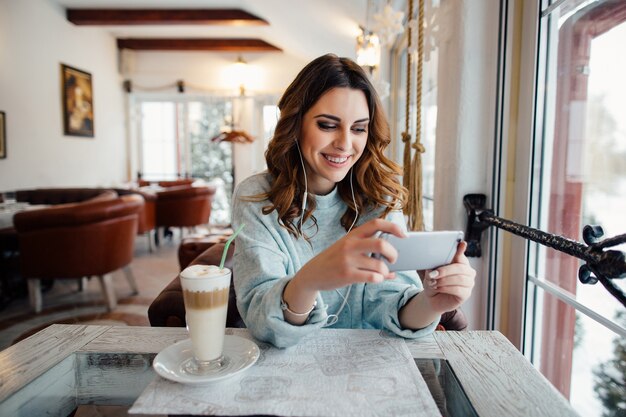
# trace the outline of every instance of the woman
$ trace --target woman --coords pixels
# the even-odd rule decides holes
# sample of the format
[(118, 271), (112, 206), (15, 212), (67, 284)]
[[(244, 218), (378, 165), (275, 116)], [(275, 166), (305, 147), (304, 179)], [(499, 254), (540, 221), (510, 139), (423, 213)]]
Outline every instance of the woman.
[(245, 179), (234, 192), (233, 227), (246, 224), (238, 238), (234, 258), (234, 282), (241, 316), (254, 336), (280, 347), (295, 345), (300, 338), (321, 327), (385, 329), (405, 338), (415, 338), (429, 333), (435, 328), (442, 313), (456, 308), (471, 295), (475, 273), (464, 255), (465, 241), (459, 245), (452, 264), (428, 272), (425, 290), (416, 272), (390, 273), (384, 262), (370, 257), (371, 253), (380, 253), (393, 263), (398, 254), (389, 243), (375, 237), (378, 231), (403, 236), (406, 229), (401, 209), (407, 193), (397, 180), (400, 168), (382, 154), (390, 140), (389, 128), (377, 95), (362, 68), (349, 59), (329, 54), (316, 59), (305, 67), (287, 89), (279, 102), (280, 116), (272, 139), (265, 154), (269, 171)]

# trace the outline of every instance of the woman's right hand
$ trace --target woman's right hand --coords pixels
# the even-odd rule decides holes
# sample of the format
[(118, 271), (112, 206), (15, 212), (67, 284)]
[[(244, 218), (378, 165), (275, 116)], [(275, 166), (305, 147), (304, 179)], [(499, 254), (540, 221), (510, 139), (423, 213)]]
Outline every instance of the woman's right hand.
[(394, 278), (395, 274), (390, 272), (386, 264), (380, 259), (371, 258), (371, 253), (379, 253), (393, 263), (397, 257), (397, 251), (389, 242), (375, 237), (377, 232), (385, 232), (400, 237), (405, 237), (402, 229), (395, 223), (381, 219), (374, 219), (354, 229), (345, 236), (305, 264), (292, 280), (301, 288), (313, 291), (331, 290), (344, 287), (354, 283), (375, 283)]

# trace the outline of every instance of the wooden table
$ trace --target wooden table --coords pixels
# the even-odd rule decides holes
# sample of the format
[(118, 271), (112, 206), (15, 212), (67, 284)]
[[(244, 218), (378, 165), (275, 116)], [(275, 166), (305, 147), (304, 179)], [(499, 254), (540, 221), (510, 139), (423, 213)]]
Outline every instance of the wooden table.
[[(185, 328), (167, 328), (67, 325), (55, 324), (0, 352), (0, 416), (35, 415), (67, 415), (79, 405), (88, 404), (111, 405), (131, 405), (156, 375), (151, 367), (152, 361), (157, 352), (176, 342), (188, 338)], [(406, 341), (415, 359), (444, 359), (450, 365), (478, 416), (570, 416), (577, 415), (566, 400), (514, 347), (501, 333), (489, 331), (471, 331), (467, 332), (436, 332), (431, 336), (415, 341)]]

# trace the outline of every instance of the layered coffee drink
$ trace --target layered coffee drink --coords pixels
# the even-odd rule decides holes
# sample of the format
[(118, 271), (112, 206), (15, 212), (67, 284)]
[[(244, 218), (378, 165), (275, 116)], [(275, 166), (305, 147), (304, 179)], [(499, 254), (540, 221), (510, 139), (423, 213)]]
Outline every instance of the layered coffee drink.
[(187, 326), (192, 344), (192, 348), (195, 359), (199, 362), (206, 362), (219, 360), (222, 356), (231, 274), (230, 270), (226, 268), (221, 269), (217, 266), (211, 265), (192, 265), (181, 272), (180, 276), (185, 305)]

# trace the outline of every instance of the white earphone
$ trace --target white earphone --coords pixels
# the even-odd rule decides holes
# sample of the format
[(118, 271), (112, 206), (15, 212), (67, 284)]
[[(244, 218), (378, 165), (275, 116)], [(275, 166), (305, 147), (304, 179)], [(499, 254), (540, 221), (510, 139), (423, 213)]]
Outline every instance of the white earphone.
[[(303, 194), (301, 217), (299, 228), (300, 226), (300, 234), (302, 234), (302, 229), (308, 194), (308, 184), (305, 166), (299, 144), (297, 139), (295, 140), (304, 175), (305, 185), (305, 190)], [(339, 310), (335, 313), (327, 316), (326, 323), (323, 327), (331, 326), (337, 322), (339, 314), (342, 312), (346, 305), (351, 291), (352, 285), (350, 285), (345, 295), (342, 295), (338, 288), (335, 290), (343, 300)], [(359, 213), (354, 194), (353, 181), (353, 170), (351, 167), (350, 174), (350, 180), (351, 194), (355, 210), (355, 217), (347, 232), (348, 233), (350, 232), (356, 223)]]
[(302, 230), (304, 215), (306, 207), (306, 203), (308, 195), (308, 184), (305, 166), (302, 155), (297, 138), (295, 141), (298, 151), (299, 156), (303, 170), (304, 176), (305, 189), (303, 195), (301, 212), (300, 229), (300, 233), (302, 236)]
[[(308, 194), (308, 184), (306, 170), (301, 151), (299, 145), (297, 138), (295, 142), (298, 150), (298, 154), (300, 159), (303, 170), (305, 186), (305, 189), (303, 194), (302, 203), (300, 227), (300, 233), (302, 234), (303, 219), (305, 211)], [(351, 167), (350, 174), (350, 180), (351, 194), (355, 210), (355, 217), (352, 223), (347, 232), (348, 233), (352, 230), (358, 218), (359, 214), (354, 194), (353, 181), (353, 170)]]

